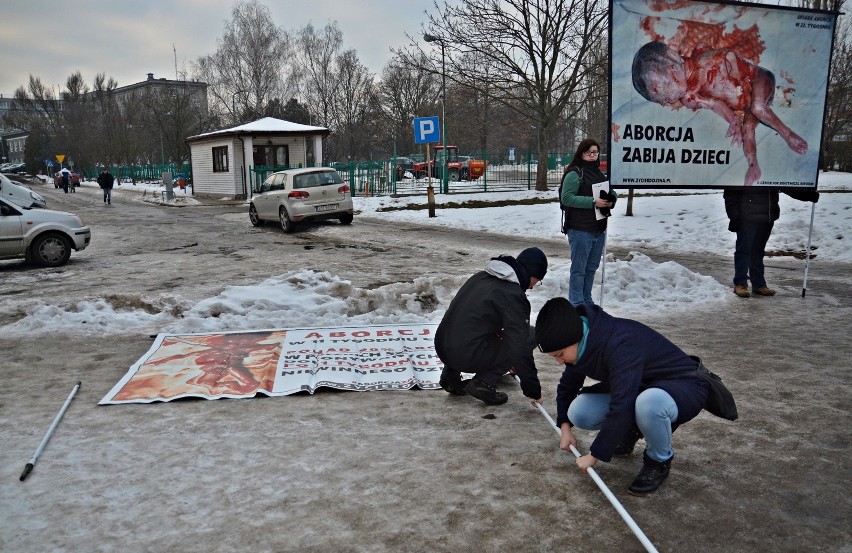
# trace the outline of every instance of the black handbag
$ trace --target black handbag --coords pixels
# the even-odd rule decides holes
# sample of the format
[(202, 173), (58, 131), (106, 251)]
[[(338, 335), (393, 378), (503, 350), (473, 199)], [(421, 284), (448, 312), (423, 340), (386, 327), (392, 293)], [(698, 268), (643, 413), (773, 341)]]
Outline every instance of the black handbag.
[(709, 391), (706, 403), (704, 409), (716, 416), (733, 421), (738, 418), (738, 414), (736, 404), (733, 395), (730, 391), (723, 383), (720, 377), (706, 368), (698, 357), (694, 356), (689, 356), (698, 363), (698, 374), (709, 384)]

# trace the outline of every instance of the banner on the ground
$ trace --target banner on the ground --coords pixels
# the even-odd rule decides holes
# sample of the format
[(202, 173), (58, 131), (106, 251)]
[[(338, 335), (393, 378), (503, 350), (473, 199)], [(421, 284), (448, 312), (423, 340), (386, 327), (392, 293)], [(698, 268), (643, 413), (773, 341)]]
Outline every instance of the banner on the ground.
[(320, 386), (356, 391), (424, 389), (439, 388), (440, 373), (443, 366), (434, 349), (435, 324), (381, 325), (327, 328), (285, 329), (205, 334), (159, 334), (148, 350), (98, 404), (145, 403), (191, 397), (210, 399), (253, 397), (258, 394), (281, 396), (302, 392), (314, 393)]
[(745, 186), (816, 187), (835, 18), (833, 13), (755, 4), (703, 2), (699, 1), (613, 0), (610, 11), (611, 52), (609, 165), (611, 186), (640, 188)]

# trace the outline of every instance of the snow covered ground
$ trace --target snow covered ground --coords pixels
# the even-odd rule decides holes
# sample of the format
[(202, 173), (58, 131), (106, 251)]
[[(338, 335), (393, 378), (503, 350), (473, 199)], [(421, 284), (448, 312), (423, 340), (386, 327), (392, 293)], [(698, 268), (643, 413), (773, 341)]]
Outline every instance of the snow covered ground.
[[(302, 269), (275, 276), (249, 286), (228, 286), (218, 295), (186, 307), (179, 320), (165, 309), (155, 315), (142, 310), (117, 310), (102, 299), (84, 299), (72, 306), (59, 306), (38, 302), (27, 307), (29, 315), (1, 330), (14, 334), (47, 333), (69, 328), (90, 328), (92, 332), (206, 332), (219, 330), (276, 328), (281, 320), (291, 321), (289, 327), (438, 322), (464, 277), (456, 277), (449, 286), (436, 278), (424, 277), (413, 283), (394, 283), (373, 290), (360, 289), (338, 275)], [(732, 258), (735, 235), (728, 231), (721, 190), (639, 190), (635, 199), (633, 217), (625, 217), (626, 192), (619, 202), (609, 222), (609, 245), (636, 252), (620, 260), (610, 255), (606, 264), (604, 305), (615, 315), (633, 317), (650, 312), (663, 312), (732, 300), (729, 287), (710, 276), (698, 274), (673, 261), (658, 263), (639, 252), (646, 246), (673, 253), (709, 253)], [(357, 217), (371, 217), (529, 237), (532, 244), (536, 238), (561, 238), (559, 205), (555, 203), (478, 208), (441, 208), (441, 203), (473, 201), (516, 200), (553, 197), (555, 192), (525, 192), (437, 195), (437, 217), (429, 218), (427, 209), (383, 210), (425, 203), (423, 196), (355, 198)], [(852, 250), (849, 246), (852, 216), (852, 173), (820, 173), (821, 200), (816, 204), (811, 247), (816, 256), (811, 266), (823, 259), (852, 263)], [(768, 245), (768, 251), (805, 252), (813, 204), (796, 201), (781, 194), (781, 214)], [(529, 293), (534, 316), (548, 298), (566, 294), (570, 262), (552, 259), (549, 273), (540, 286)], [(425, 315), (410, 306), (414, 297), (427, 288), (438, 298), (437, 308)], [(141, 192), (145, 201), (162, 203), (161, 186), (141, 183), (132, 188)], [(186, 192), (178, 190), (173, 203), (189, 206), (199, 203)], [(772, 260), (804, 269), (804, 261), (789, 256)], [(593, 295), (597, 302), (600, 292), (600, 270)], [(97, 186), (89, 181), (82, 186)]]

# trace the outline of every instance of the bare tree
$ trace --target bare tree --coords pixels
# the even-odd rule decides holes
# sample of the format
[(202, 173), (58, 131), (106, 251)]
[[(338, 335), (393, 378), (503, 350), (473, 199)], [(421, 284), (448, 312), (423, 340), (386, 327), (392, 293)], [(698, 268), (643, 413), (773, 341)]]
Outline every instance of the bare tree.
[[(399, 152), (412, 152), (415, 148), (413, 129), (413, 117), (427, 115), (425, 107), (433, 104), (440, 90), (440, 80), (435, 74), (418, 69), (415, 65), (408, 64), (396, 55), (382, 70), (382, 79), (377, 85), (377, 92), (382, 114), (394, 148)], [(428, 65), (428, 60), (423, 54), (418, 65)]]
[(299, 76), (300, 88), (299, 92), (303, 102), (309, 106), (316, 106), (311, 109), (318, 119), (313, 123), (331, 128), (332, 112), (334, 101), (334, 96), (338, 78), (335, 74), (335, 61), (341, 50), (342, 40), (342, 33), (337, 26), (337, 22), (331, 21), (319, 32), (311, 23), (296, 32), (295, 47), (293, 60), (294, 72)]
[[(822, 168), (827, 169), (835, 167), (848, 171), (852, 170), (852, 22), (847, 18), (839, 18), (835, 36), (827, 98), (825, 120), (823, 132), (823, 145)], [(835, 2), (838, 12), (842, 6), (842, 2)]]
[(21, 86), (15, 92), (11, 108), (5, 119), (8, 124), (13, 127), (32, 131), (38, 129), (52, 134), (62, 126), (62, 110), (58, 97), (51, 87), (45, 86), (39, 78), (30, 75), (27, 87)]
[(259, 117), (274, 98), (289, 97), (293, 91), (288, 88), (291, 79), (286, 78), (287, 61), (291, 53), (291, 42), (289, 34), (274, 24), (269, 9), (255, 0), (235, 3), (232, 12), (232, 20), (226, 23), (223, 36), (219, 39), (216, 52), (200, 58), (193, 65), (195, 78), (209, 83), (210, 110), (231, 115), (229, 119), (234, 123)]
[[(370, 146), (373, 126), (372, 110), (374, 89), (373, 75), (360, 62), (354, 50), (347, 50), (335, 59), (334, 67), (338, 84), (333, 91), (333, 128), (337, 129), (338, 141), (341, 146), (339, 154), (354, 157), (367, 157), (371, 150)], [(332, 146), (328, 155), (334, 157), (337, 153)]]
[[(834, 39), (825, 111), (820, 162), (823, 171), (838, 166), (841, 170), (852, 171), (852, 31), (850, 22), (848, 17), (837, 17), (834, 35)], [(845, 0), (800, 0), (795, 3), (798, 7), (833, 12), (839, 16)]]
[[(538, 166), (536, 189), (545, 190), (547, 185), (547, 154), (561, 118), (570, 117), (590, 91), (587, 76), (594, 71), (594, 64), (587, 63), (587, 57), (596, 39), (605, 29), (607, 12), (605, 3), (597, 0), (462, 0), (457, 6), (443, 5), (428, 14), (428, 32), (444, 46), (447, 79), (479, 91), (525, 116), (530, 115), (537, 130)], [(482, 61), (480, 66), (472, 68), (462, 61), (470, 54)], [(432, 51), (433, 65), (423, 69), (441, 67), (441, 52)], [(414, 63), (417, 59), (410, 54), (407, 61)], [(423, 51), (415, 44), (416, 51)]]
[(92, 137), (94, 146), (99, 155), (96, 158), (96, 162), (109, 165), (121, 161), (119, 152), (121, 145), (125, 142), (125, 134), (133, 128), (126, 119), (126, 106), (119, 102), (114, 92), (117, 87), (117, 82), (111, 78), (107, 79), (104, 74), (98, 74), (95, 78), (92, 94), (98, 113), (98, 119), (94, 136)]
[[(489, 80), (484, 78), (474, 86), (462, 86), (455, 84), (447, 94), (446, 102), (447, 134), (448, 141), (452, 136), (452, 142), (464, 150), (486, 153), (489, 145), (489, 132), (491, 128), (490, 120), (494, 111), (488, 90)], [(477, 81), (477, 68), (482, 66), (476, 55), (470, 54), (462, 58), (459, 62), (466, 65), (472, 80)]]
[[(89, 89), (78, 71), (66, 80), (66, 89), (60, 98), (38, 78), (31, 76), (28, 88), (20, 87), (15, 93), (15, 99), (6, 120), (13, 126), (31, 131), (38, 137), (39, 148), (48, 148), (52, 153), (47, 158), (51, 158), (58, 154), (63, 154), (67, 162), (72, 162), (78, 167), (90, 161), (93, 151), (91, 136), (96, 119), (93, 105), (89, 97)], [(37, 167), (28, 167), (31, 171)]]

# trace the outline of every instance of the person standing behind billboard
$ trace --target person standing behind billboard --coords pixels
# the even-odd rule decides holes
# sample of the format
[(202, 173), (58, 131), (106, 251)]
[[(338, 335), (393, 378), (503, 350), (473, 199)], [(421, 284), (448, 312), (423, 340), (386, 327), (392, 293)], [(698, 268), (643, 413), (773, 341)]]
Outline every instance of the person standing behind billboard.
[[(736, 233), (736, 243), (734, 257), (735, 274), (733, 280), (735, 294), (740, 297), (747, 298), (751, 296), (748, 287), (749, 279), (752, 284), (752, 293), (759, 296), (774, 296), (776, 291), (768, 287), (764, 274), (764, 258), (766, 245), (773, 229), (774, 221), (780, 217), (779, 188), (751, 187), (747, 188), (726, 189), (723, 194), (726, 212), (730, 220), (728, 230)], [(814, 189), (784, 189), (784, 193), (797, 200), (817, 203), (820, 194)]]

